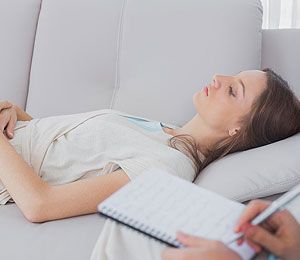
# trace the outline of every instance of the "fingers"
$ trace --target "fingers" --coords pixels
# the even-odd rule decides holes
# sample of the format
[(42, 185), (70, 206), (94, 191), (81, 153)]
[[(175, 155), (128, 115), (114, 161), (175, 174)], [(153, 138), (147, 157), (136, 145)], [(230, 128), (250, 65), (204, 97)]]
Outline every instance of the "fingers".
[(9, 120), (9, 116), (7, 112), (6, 111), (2, 111), (1, 113), (0, 111), (0, 131), (3, 132), (4, 132), (5, 127), (6, 127)]
[(13, 115), (10, 119), (6, 128), (6, 131), (9, 138), (13, 138), (15, 125), (17, 120)]
[(183, 249), (176, 249), (172, 248), (168, 248), (164, 250), (162, 254), (162, 259), (165, 260), (183, 260), (185, 257), (185, 250)]
[(288, 210), (284, 209), (284, 210), (277, 212), (269, 217), (268, 221), (267, 221), (273, 229), (273, 230), (277, 230), (279, 227), (292, 224), (293, 225), (297, 222), (293, 216)]
[[(239, 232), (244, 232), (244, 231), (252, 226), (249, 222), (245, 222), (247, 223), (243, 223), (240, 227)], [(242, 236), (241, 238), (237, 240), (237, 244), (240, 245), (244, 242), (244, 238)]]
[(249, 222), (270, 205), (270, 202), (262, 200), (252, 200), (247, 206), (244, 211), (241, 215), (238, 221), (237, 225), (234, 230), (236, 232), (240, 232), (242, 228), (243, 224)]
[(184, 245), (188, 247), (206, 247), (211, 246), (211, 241), (209, 240), (194, 236), (186, 234), (186, 233), (181, 232), (177, 232), (177, 240)]
[(9, 121), (7, 126), (6, 127), (6, 132), (9, 138), (13, 138), (14, 134), (14, 131), (16, 123), (18, 119), (16, 114), (14, 112), (13, 114), (12, 112), (11, 117)]
[(0, 130), (3, 134), (5, 131), (8, 138), (13, 138), (14, 133), (14, 129), (17, 119), (17, 117), (15, 113), (12, 113), (13, 107), (14, 105), (11, 103), (7, 101), (4, 101), (0, 102)]
[(253, 226), (245, 231), (244, 235), (248, 242), (250, 239), (249, 243), (253, 242), (262, 246), (275, 254), (277, 254), (281, 248), (281, 243), (279, 239), (272, 234), (270, 233), (266, 230), (258, 226)]
[(13, 104), (7, 101), (4, 101), (0, 102), (0, 111), (4, 109), (9, 108), (13, 106)]
[(257, 253), (260, 253), (262, 250), (261, 246), (251, 241), (252, 240), (247, 240), (247, 244)]
[(268, 219), (261, 224), (259, 225), (262, 227), (272, 233), (273, 232), (276, 230), (276, 227), (270, 223), (268, 221)]

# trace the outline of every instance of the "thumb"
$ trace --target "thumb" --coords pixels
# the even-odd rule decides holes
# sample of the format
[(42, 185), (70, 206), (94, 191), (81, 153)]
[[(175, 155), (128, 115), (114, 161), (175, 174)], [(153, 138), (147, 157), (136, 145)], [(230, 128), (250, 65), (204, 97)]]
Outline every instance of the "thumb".
[(181, 232), (177, 232), (177, 240), (183, 244), (184, 245), (188, 247), (204, 247), (209, 245), (210, 244), (209, 240), (204, 239), (199, 237), (194, 236)]
[(244, 231), (245, 238), (265, 248), (271, 252), (278, 255), (278, 251), (281, 246), (281, 243), (279, 239), (274, 235), (270, 233), (266, 230), (265, 229), (258, 226), (254, 226)]
[(15, 124), (16, 123), (14, 119), (12, 118), (10, 118), (10, 122), (9, 120), (8, 124), (6, 128), (6, 131), (9, 137), (12, 138), (14, 134), (14, 130)]
[(162, 259), (163, 260), (174, 260), (179, 259), (177, 260), (184, 259), (184, 251), (181, 249), (168, 248), (164, 250), (161, 255)]

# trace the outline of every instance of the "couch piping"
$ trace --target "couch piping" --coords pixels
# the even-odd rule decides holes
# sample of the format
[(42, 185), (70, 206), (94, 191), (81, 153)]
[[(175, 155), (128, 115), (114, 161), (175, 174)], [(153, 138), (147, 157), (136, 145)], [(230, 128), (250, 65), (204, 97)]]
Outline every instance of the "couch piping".
[(29, 68), (30, 66), (29, 71), (27, 85), (27, 90), (25, 103), (24, 108), (25, 112), (27, 109), (27, 104), (29, 93), (30, 81), (32, 68), (32, 64), (34, 52), (34, 49), (36, 40), (37, 30), (39, 22), (39, 19), (42, 8), (42, 4), (43, 0), (41, 0), (40, 3), (39, 13), (38, 13), (36, 25), (34, 35), (32, 50), (30, 63)]
[(125, 7), (127, 3), (127, 0), (124, 0), (122, 5), (120, 17), (118, 34), (117, 39), (117, 46), (116, 65), (115, 84), (113, 93), (109, 109), (113, 109), (119, 88), (120, 76), (119, 78), (120, 72), (120, 66), (119, 62), (120, 58), (120, 53), (122, 41), (122, 36), (123, 32)]

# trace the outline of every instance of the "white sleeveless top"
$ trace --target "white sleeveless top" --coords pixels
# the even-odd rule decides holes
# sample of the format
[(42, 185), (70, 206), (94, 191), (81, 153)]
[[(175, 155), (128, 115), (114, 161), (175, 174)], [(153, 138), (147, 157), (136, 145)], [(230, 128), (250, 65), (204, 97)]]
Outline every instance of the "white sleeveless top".
[[(128, 114), (109, 109), (104, 109), (85, 113), (69, 115), (56, 116), (26, 121), (18, 121), (15, 128), (14, 137), (10, 142), (16, 150), (43, 180), (53, 185), (62, 184), (93, 176), (98, 176), (112, 172), (119, 168), (123, 169), (131, 180), (140, 174), (146, 169), (152, 167), (158, 167), (189, 181), (193, 180), (195, 173), (192, 160), (181, 152), (166, 145), (171, 136), (163, 131), (148, 131), (129, 120), (126, 116), (138, 118)], [(12, 201), (10, 196), (0, 182), (0, 204), (5, 204), (8, 200)]]

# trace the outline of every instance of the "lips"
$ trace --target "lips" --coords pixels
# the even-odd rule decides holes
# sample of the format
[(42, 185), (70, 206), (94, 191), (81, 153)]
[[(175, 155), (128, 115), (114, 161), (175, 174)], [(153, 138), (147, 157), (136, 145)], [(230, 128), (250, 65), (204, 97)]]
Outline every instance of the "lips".
[(204, 89), (207, 97), (208, 95), (208, 87), (204, 87), (206, 88)]

